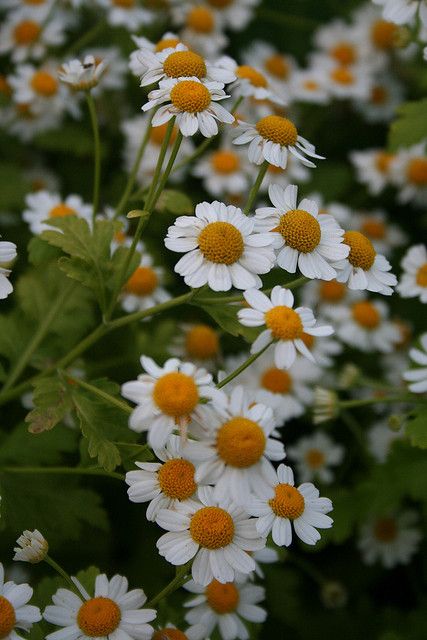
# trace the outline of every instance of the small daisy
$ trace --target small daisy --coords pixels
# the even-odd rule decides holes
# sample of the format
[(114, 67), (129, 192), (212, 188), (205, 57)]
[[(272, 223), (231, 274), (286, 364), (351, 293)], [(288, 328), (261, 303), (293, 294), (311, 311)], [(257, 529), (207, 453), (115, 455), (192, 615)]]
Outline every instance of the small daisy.
[(218, 16), (208, 4), (187, 3), (183, 3), (179, 0), (177, 4), (173, 7), (172, 16), (176, 23), (181, 24), (183, 28), (180, 32), (180, 38), (190, 49), (210, 59), (214, 58), (228, 45), (228, 39), (223, 32), (221, 22)]
[(392, 352), (401, 338), (400, 333), (395, 323), (388, 319), (388, 309), (382, 300), (360, 300), (349, 306), (342, 307), (337, 311), (335, 316), (337, 336), (345, 343), (357, 349), (367, 352), (376, 352), (387, 353)]
[(16, 63), (22, 62), (28, 58), (39, 59), (43, 57), (48, 47), (61, 45), (64, 41), (64, 30), (67, 25), (63, 16), (57, 18), (49, 19), (46, 23), (46, 11), (32, 15), (27, 14), (24, 9), (10, 12), (0, 28), (0, 56), (10, 52), (12, 61)]
[(123, 88), (126, 81), (128, 66), (119, 48), (117, 47), (103, 47), (101, 48), (92, 48), (85, 54), (93, 56), (97, 65), (103, 63), (106, 67), (106, 72), (102, 74), (99, 84), (99, 88), (93, 89), (93, 95), (97, 96), (104, 90), (119, 90)]
[(375, 76), (369, 94), (366, 101), (355, 100), (355, 107), (365, 118), (369, 123), (383, 122), (387, 122), (395, 117), (397, 109), (404, 99), (404, 94), (402, 85), (393, 77), (382, 74), (380, 77)]
[(340, 465), (344, 456), (344, 448), (336, 443), (325, 433), (318, 431), (312, 435), (301, 438), (295, 445), (289, 447), (289, 457), (294, 460), (297, 466), (297, 471), (299, 476), (303, 482), (308, 482), (315, 479), (325, 484), (330, 484), (334, 479), (334, 474), (330, 467)]
[(402, 298), (418, 297), (422, 303), (427, 303), (427, 249), (425, 245), (420, 244), (412, 246), (408, 249), (401, 263), (403, 271), (397, 290)]
[(212, 327), (206, 324), (198, 323), (200, 324), (186, 324), (181, 327), (182, 333), (174, 338), (170, 350), (171, 354), (192, 362), (209, 370), (216, 367), (220, 354), (220, 336), (218, 331)]
[(133, 35), (131, 37), (137, 48), (137, 49), (131, 52), (129, 59), (129, 67), (133, 75), (140, 77), (147, 71), (147, 67), (142, 63), (142, 59), (140, 59), (139, 52), (142, 50), (148, 50), (154, 53), (169, 48), (174, 48), (181, 43), (180, 37), (176, 34), (172, 32), (166, 32), (158, 42), (154, 43), (145, 37)]
[(316, 326), (316, 321), (311, 310), (304, 307), (293, 309), (294, 297), (291, 291), (275, 285), (269, 298), (263, 293), (254, 289), (250, 289), (244, 292), (244, 297), (250, 308), (238, 310), (238, 317), (241, 323), (246, 326), (255, 327), (266, 325), (266, 329), (256, 338), (251, 348), (251, 353), (256, 353), (263, 349), (271, 342), (277, 341), (274, 352), (274, 358), (276, 366), (281, 369), (289, 369), (295, 360), (297, 351), (310, 360), (314, 362), (314, 358), (302, 339), (303, 333), (315, 336), (327, 336), (333, 334), (333, 328), (329, 326)]
[(194, 216), (182, 216), (177, 218), (174, 225), (170, 227), (164, 243), (169, 250), (185, 254), (175, 266), (175, 271), (184, 277), (185, 283), (191, 287), (200, 287), (206, 284), (214, 291), (226, 291), (232, 288), (243, 289), (262, 286), (262, 281), (258, 274), (268, 273), (272, 268), (274, 261), (274, 255), (269, 234), (254, 233), (255, 220), (243, 215), (241, 210), (231, 205), (227, 206), (220, 202), (215, 201), (211, 203), (204, 202), (197, 205)]
[(171, 624), (168, 623), (166, 627), (161, 627), (156, 630), (150, 640), (189, 640), (187, 634), (182, 631)]
[(152, 621), (156, 616), (156, 611), (152, 609), (142, 609), (147, 597), (142, 589), (128, 590), (128, 582), (126, 578), (118, 575), (109, 580), (105, 574), (101, 574), (96, 577), (93, 597), (91, 597), (80, 582), (76, 578), (72, 579), (82, 597), (67, 589), (59, 588), (52, 597), (53, 605), (47, 606), (43, 615), (45, 620), (52, 624), (63, 628), (47, 635), (45, 640), (90, 640), (95, 637), (99, 640), (108, 640), (125, 638), (131, 640), (150, 640), (154, 631), (153, 627), (147, 623)]
[(61, 81), (69, 86), (76, 91), (86, 91), (96, 87), (99, 83), (103, 75), (108, 69), (106, 60), (101, 59), (97, 59), (91, 54), (85, 56), (83, 60), (75, 59), (65, 63), (61, 66), (58, 72), (58, 76)]
[(265, 541), (257, 532), (254, 519), (249, 518), (246, 511), (237, 506), (228, 499), (221, 501), (214, 500), (213, 487), (201, 487), (198, 491), (198, 501), (191, 501), (176, 506), (175, 510), (160, 510), (156, 520), (161, 527), (169, 531), (158, 540), (157, 545), (160, 555), (173, 565), (182, 565), (194, 558), (191, 569), (194, 582), (206, 586), (214, 579), (222, 583), (230, 582), (235, 579), (235, 571), (246, 575), (255, 569), (255, 562), (247, 552), (262, 549), (265, 545)]
[(247, 621), (251, 623), (264, 623), (268, 613), (257, 604), (265, 598), (265, 591), (263, 587), (239, 581), (229, 582), (223, 584), (214, 579), (209, 585), (202, 586), (192, 581), (187, 582), (184, 588), (195, 595), (183, 605), (189, 609), (185, 616), (186, 622), (191, 625), (186, 633), (189, 640), (205, 640), (218, 628), (220, 637), (224, 640), (247, 640), (249, 636), (248, 630), (243, 621)]
[(420, 338), (421, 348), (423, 349), (413, 348), (408, 352), (411, 359), (418, 367), (409, 370), (404, 372), (403, 377), (406, 381), (411, 382), (408, 386), (410, 391), (414, 393), (423, 393), (427, 392), (427, 333), (423, 333)]
[(297, 199), (298, 189), (296, 185), (290, 185), (284, 189), (274, 184), (269, 187), (269, 197), (274, 206), (257, 209), (255, 213), (255, 230), (265, 233), (269, 232), (273, 239), (273, 247), (278, 250), (277, 263), (280, 267), (290, 273), (295, 273), (298, 265), (300, 272), (307, 277), (328, 280), (336, 278), (337, 272), (330, 263), (347, 258), (349, 251), (349, 247), (343, 243), (344, 232), (330, 215), (326, 214), (319, 215), (318, 205), (314, 200), (304, 199), (298, 204)]
[(328, 281), (311, 281), (305, 284), (302, 290), (301, 295), (303, 305), (316, 310), (318, 316), (333, 320), (337, 309), (342, 306), (361, 298), (365, 295), (363, 292), (350, 291), (346, 285), (335, 280)]
[(387, 420), (376, 423), (370, 427), (367, 433), (367, 442), (368, 450), (376, 461), (381, 464), (385, 462), (392, 448), (393, 442), (402, 439), (404, 436), (403, 428), (398, 431), (390, 428)]
[(0, 124), (7, 129), (8, 133), (16, 136), (25, 143), (32, 140), (37, 134), (55, 129), (59, 127), (61, 120), (61, 114), (47, 111), (36, 112), (32, 109), (32, 105), (27, 103), (20, 103), (18, 104), (13, 104), (0, 111)]
[(426, 142), (424, 141), (407, 149), (401, 149), (397, 152), (395, 157), (391, 166), (391, 180), (400, 190), (398, 196), (398, 200), (403, 203), (412, 202), (417, 205), (424, 206), (427, 196), (427, 165)]
[(424, 26), (427, 26), (427, 6), (423, 0), (372, 0), (374, 3), (383, 7), (383, 17), (397, 24), (410, 24), (417, 13), (419, 11), (419, 16)]
[(204, 425), (214, 409), (224, 405), (224, 394), (214, 387), (212, 381), (212, 376), (203, 369), (197, 369), (192, 363), (183, 363), (175, 357), (167, 360), (163, 367), (159, 367), (151, 358), (142, 355), (141, 364), (146, 373), (140, 374), (137, 380), (128, 382), (122, 385), (122, 396), (138, 404), (130, 418), (129, 427), (137, 432), (148, 431), (148, 442), (152, 448), (160, 449), (165, 446), (174, 430), (178, 428), (183, 432), (192, 419)]
[(379, 66), (385, 66), (390, 60), (390, 54), (392, 54), (401, 47), (404, 35), (402, 29), (395, 23), (384, 19), (377, 8), (369, 4), (366, 4), (357, 9), (354, 15), (354, 28), (363, 46), (368, 46), (371, 50), (368, 55), (377, 57)]
[(41, 621), (41, 616), (39, 608), (35, 606), (27, 604), (33, 595), (33, 589), (27, 584), (16, 584), (12, 581), (4, 582), (4, 566), (0, 562), (0, 637), (5, 640), (21, 640), (25, 637), (16, 631), (21, 630), (25, 632), (29, 631), (34, 623)]
[(319, 492), (312, 483), (304, 483), (297, 488), (294, 485), (294, 476), (291, 468), (281, 464), (277, 470), (277, 477), (265, 493), (259, 492), (259, 497), (251, 500), (247, 507), (248, 512), (257, 518), (256, 523), (257, 530), (260, 535), (267, 536), (271, 531), (274, 543), (280, 546), (289, 546), (292, 541), (292, 523), (296, 534), (305, 544), (314, 545), (321, 537), (316, 528), (328, 528), (332, 526), (333, 520), (326, 514), (332, 510), (332, 503), (330, 499), (319, 497)]
[(327, 104), (330, 99), (324, 72), (315, 67), (302, 70), (297, 70), (293, 72), (290, 82), (289, 90), (292, 101), (298, 102), (318, 104)]
[[(288, 155), (287, 165), (285, 169), (269, 164), (266, 174), (260, 186), (259, 194), (268, 193), (269, 188), (273, 183), (280, 187), (285, 188), (290, 184), (301, 183), (305, 183), (309, 181), (311, 177), (311, 173), (309, 169), (298, 161), (293, 155)], [(252, 176), (252, 182), (256, 176)], [(250, 165), (255, 169), (257, 168), (253, 165)]]
[(28, 194), (25, 200), (27, 207), (23, 213), (23, 219), (28, 223), (33, 234), (40, 234), (41, 232), (50, 228), (47, 220), (72, 215), (80, 217), (90, 222), (92, 215), (92, 206), (84, 203), (79, 195), (69, 195), (63, 201), (58, 194), (52, 194), (44, 190), (34, 193)]
[(354, 229), (358, 230), (366, 236), (371, 242), (376, 252), (388, 256), (392, 250), (405, 244), (407, 238), (398, 225), (391, 223), (383, 210), (376, 210), (371, 212), (354, 212), (352, 216), (352, 225)]
[(203, 186), (207, 192), (213, 196), (219, 197), (244, 193), (247, 193), (252, 183), (250, 168), (247, 157), (237, 151), (226, 146), (223, 146), (200, 160), (195, 166), (192, 173), (203, 180)]
[(288, 155), (290, 153), (307, 167), (315, 167), (316, 165), (304, 156), (320, 159), (324, 158), (316, 154), (314, 145), (298, 134), (297, 128), (289, 119), (276, 115), (269, 115), (262, 118), (253, 126), (240, 120), (237, 128), (239, 135), (233, 140), (234, 144), (242, 145), (249, 143), (248, 156), (251, 161), (258, 165), (262, 164), (264, 160), (274, 165), (285, 169), (287, 165)]
[(17, 248), (14, 243), (6, 241), (0, 241), (0, 299), (5, 299), (12, 293), (13, 287), (9, 280), (9, 276), (11, 271), (8, 267), (11, 262), (17, 257)]
[[(240, 31), (244, 30), (252, 18), (255, 8), (260, 2), (260, 0), (207, 0), (206, 4), (210, 7), (217, 17), (220, 24), (223, 28), (235, 31)], [(177, 0), (180, 4), (182, 0)]]
[(12, 560), (17, 561), (28, 562), (33, 564), (38, 563), (44, 560), (48, 552), (49, 547), (48, 543), (41, 533), (36, 529), (33, 531), (25, 530), (21, 536), (17, 540), (17, 545), (14, 549), (15, 554)]
[(135, 0), (97, 0), (107, 11), (108, 23), (114, 27), (121, 26), (133, 32), (139, 30), (140, 27), (150, 25), (154, 19), (154, 14), (149, 10), (144, 8)]
[(296, 66), (295, 60), (288, 55), (282, 53), (269, 43), (262, 41), (252, 41), (250, 46), (243, 56), (245, 63), (259, 69), (265, 74), (276, 94), (281, 95), (285, 98), (288, 91), (288, 84), (293, 78)]
[(124, 310), (128, 312), (132, 312), (146, 309), (170, 299), (170, 294), (161, 285), (164, 275), (164, 270), (160, 267), (154, 267), (152, 257), (143, 250), (143, 254), (139, 265), (130, 277), (124, 286), (121, 304)]
[(230, 90), (234, 98), (249, 97), (259, 101), (263, 101), (267, 100), (279, 105), (283, 105), (284, 101), (273, 89), (266, 76), (257, 69), (249, 65), (238, 65), (236, 61), (228, 56), (223, 56), (217, 62), (218, 65), (236, 78), (235, 82), (230, 86)]
[(399, 564), (408, 564), (413, 556), (417, 551), (422, 537), (420, 530), (414, 526), (418, 520), (417, 513), (408, 510), (396, 515), (390, 515), (375, 518), (361, 527), (358, 546), (365, 564), (371, 565), (378, 561), (386, 568), (391, 568)]
[(326, 88), (329, 94), (334, 98), (344, 100), (348, 99), (359, 100), (366, 100), (370, 94), (373, 81), (373, 70), (365, 64), (360, 64), (348, 66), (338, 63), (323, 55), (315, 55), (312, 61), (313, 66), (320, 73), (324, 74)]
[(391, 169), (394, 158), (394, 154), (388, 153), (381, 149), (369, 149), (361, 151), (355, 151), (350, 154), (350, 159), (355, 167), (358, 181), (366, 185), (368, 190), (371, 195), (377, 195), (383, 191), (390, 183), (391, 177)]
[(371, 52), (363, 47), (363, 43), (357, 30), (340, 20), (334, 20), (316, 30), (314, 41), (317, 47), (322, 53), (322, 55), (327, 56), (329, 60), (344, 67), (352, 67), (367, 58)]

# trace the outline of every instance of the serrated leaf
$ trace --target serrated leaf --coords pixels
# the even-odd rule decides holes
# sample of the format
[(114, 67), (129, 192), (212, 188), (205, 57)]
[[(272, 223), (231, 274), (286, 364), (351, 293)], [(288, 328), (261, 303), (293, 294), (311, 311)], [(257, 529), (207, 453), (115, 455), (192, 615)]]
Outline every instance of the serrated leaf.
[(28, 424), (28, 430), (33, 434), (38, 434), (50, 430), (64, 418), (67, 413), (72, 407), (71, 397), (64, 385), (57, 377), (50, 376), (42, 378), (34, 384), (33, 401), (35, 408), (26, 416), (25, 420)]
[(419, 405), (412, 413), (406, 424), (405, 431), (411, 443), (414, 447), (418, 447), (422, 449), (427, 449), (427, 407)]
[(210, 305), (201, 306), (201, 308), (212, 317), (219, 326), (226, 332), (234, 336), (241, 336), (249, 342), (253, 342), (259, 332), (259, 330), (242, 325), (238, 320), (237, 313), (239, 309), (239, 305), (221, 304), (214, 304)]
[(427, 98), (418, 101), (404, 103), (397, 109), (398, 118), (391, 124), (388, 141), (390, 150), (395, 151), (401, 147), (407, 147), (418, 143), (427, 138)]
[(29, 185), (24, 179), (21, 167), (16, 164), (4, 162), (0, 162), (0, 169), (1, 201), (2, 210), (6, 211), (7, 209), (21, 207), (23, 203), (25, 193), (28, 191)]
[(162, 191), (155, 208), (160, 211), (165, 211), (177, 215), (192, 214), (194, 211), (194, 206), (192, 200), (185, 194), (177, 190), (167, 189)]
[(40, 265), (51, 261), (57, 258), (60, 254), (57, 248), (50, 246), (47, 242), (42, 240), (39, 236), (34, 236), (30, 241), (28, 245), (28, 258), (30, 263), (35, 266), (40, 266)]

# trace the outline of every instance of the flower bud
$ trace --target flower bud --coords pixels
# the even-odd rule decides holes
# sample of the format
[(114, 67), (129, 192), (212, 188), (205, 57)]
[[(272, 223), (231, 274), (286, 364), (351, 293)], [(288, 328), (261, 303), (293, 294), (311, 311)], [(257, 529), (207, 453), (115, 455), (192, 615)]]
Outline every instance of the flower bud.
[(38, 530), (31, 531), (27, 530), (17, 539), (18, 546), (14, 548), (15, 554), (13, 559), (16, 561), (21, 561), (35, 564), (44, 560), (48, 552), (48, 543)]

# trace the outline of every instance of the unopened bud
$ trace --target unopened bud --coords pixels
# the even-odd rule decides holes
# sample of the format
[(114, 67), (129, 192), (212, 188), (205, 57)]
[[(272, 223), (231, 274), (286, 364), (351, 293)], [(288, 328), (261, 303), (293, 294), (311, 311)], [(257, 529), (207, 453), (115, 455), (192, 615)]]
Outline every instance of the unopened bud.
[(21, 561), (35, 564), (44, 560), (48, 552), (48, 543), (41, 533), (37, 530), (32, 531), (26, 530), (17, 540), (17, 547), (14, 548), (15, 554), (13, 559), (16, 561)]
[(326, 608), (334, 609), (343, 607), (346, 605), (348, 597), (347, 591), (343, 585), (339, 582), (335, 581), (329, 581), (324, 584), (321, 589), (320, 596), (323, 603)]

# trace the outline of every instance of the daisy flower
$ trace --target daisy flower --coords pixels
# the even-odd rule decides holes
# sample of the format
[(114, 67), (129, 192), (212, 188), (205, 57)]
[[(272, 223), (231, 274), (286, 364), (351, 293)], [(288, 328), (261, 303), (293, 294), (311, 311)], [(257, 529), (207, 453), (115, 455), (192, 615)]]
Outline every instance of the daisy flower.
[[(255, 7), (260, 4), (260, 0), (207, 0), (207, 4), (217, 17), (221, 27), (235, 31), (241, 31), (245, 29), (251, 19), (252, 19)], [(174, 0), (181, 4), (183, 0)]]
[(316, 321), (311, 310), (304, 307), (293, 309), (294, 297), (291, 291), (275, 285), (269, 298), (263, 293), (254, 289), (250, 289), (244, 292), (244, 297), (250, 308), (238, 310), (238, 318), (244, 326), (256, 327), (265, 325), (266, 329), (254, 341), (251, 348), (251, 353), (256, 353), (260, 351), (273, 341), (277, 342), (274, 352), (274, 359), (276, 366), (280, 369), (289, 369), (295, 360), (297, 351), (310, 360), (314, 362), (314, 358), (302, 339), (303, 333), (315, 336), (327, 336), (333, 334), (333, 328), (327, 325), (323, 326), (316, 326)]
[(102, 73), (99, 80), (99, 88), (95, 88), (92, 93), (96, 96), (100, 95), (102, 90), (119, 90), (123, 88), (126, 81), (128, 66), (119, 48), (117, 47), (109, 47), (95, 48), (91, 47), (85, 55), (93, 56), (96, 65), (105, 64), (105, 73)]
[(41, 620), (41, 616), (39, 608), (35, 606), (27, 604), (33, 595), (33, 589), (27, 584), (16, 584), (12, 581), (4, 582), (4, 566), (0, 562), (0, 637), (6, 640), (17, 640), (25, 638), (17, 632), (21, 630), (26, 632), (30, 630), (33, 624)]
[(404, 95), (402, 86), (394, 77), (383, 74), (379, 77), (375, 76), (370, 91), (366, 101), (355, 100), (355, 108), (363, 115), (367, 122), (373, 123), (390, 121), (396, 114), (397, 109), (403, 101)]
[(358, 546), (365, 564), (371, 565), (378, 561), (386, 568), (391, 568), (399, 564), (408, 564), (413, 556), (417, 551), (422, 537), (420, 530), (414, 526), (418, 520), (417, 514), (413, 511), (408, 510), (400, 513), (375, 518), (361, 527)]
[(217, 102), (228, 97), (223, 90), (223, 83), (207, 81), (201, 82), (196, 76), (183, 79), (170, 78), (162, 80), (159, 84), (159, 88), (150, 92), (148, 97), (149, 101), (143, 105), (142, 110), (147, 111), (155, 107), (159, 107), (153, 117), (152, 125), (157, 126), (169, 121), (172, 117), (176, 117), (177, 124), (183, 136), (191, 136), (199, 131), (204, 137), (212, 137), (218, 133), (218, 126), (216, 121), (232, 124), (235, 117)]
[(14, 549), (15, 554), (12, 560), (17, 561), (28, 562), (33, 564), (38, 563), (44, 560), (48, 552), (49, 547), (48, 543), (41, 533), (36, 529), (33, 531), (25, 530), (21, 536), (17, 540), (17, 545)]
[(217, 361), (220, 356), (220, 336), (218, 331), (212, 327), (206, 324), (198, 323), (200, 324), (186, 324), (181, 327), (182, 333), (174, 338), (170, 350), (171, 354), (193, 362), (199, 366), (203, 366), (207, 369), (216, 368)]
[(359, 7), (354, 14), (354, 31), (358, 36), (363, 46), (367, 46), (371, 49), (370, 56), (375, 56), (378, 60), (379, 66), (383, 66), (389, 62), (391, 54), (401, 47), (403, 31), (396, 23), (383, 18), (377, 8), (369, 4)]
[(376, 461), (381, 464), (385, 462), (392, 448), (393, 442), (401, 439), (404, 437), (404, 433), (402, 429), (398, 431), (391, 429), (388, 423), (388, 419), (383, 421), (378, 422), (371, 426), (367, 433), (367, 442), (368, 450)]
[(25, 200), (27, 208), (23, 211), (23, 219), (28, 223), (33, 234), (40, 234), (41, 232), (50, 228), (47, 221), (51, 218), (53, 219), (73, 215), (83, 218), (90, 223), (92, 215), (92, 206), (84, 203), (79, 195), (69, 195), (63, 201), (58, 193), (51, 194), (47, 191), (43, 190), (35, 193), (28, 194)]
[(407, 241), (407, 237), (402, 231), (399, 226), (394, 224), (389, 221), (384, 211), (380, 210), (376, 210), (371, 212), (354, 212), (352, 216), (352, 225), (354, 229), (358, 230), (366, 236), (371, 242), (376, 252), (387, 256), (394, 249), (402, 245)]
[(154, 16), (152, 12), (145, 8), (141, 7), (139, 3), (134, 0), (97, 0), (101, 6), (105, 7), (107, 14), (109, 24), (115, 27), (120, 26), (124, 27), (130, 31), (138, 30), (142, 26), (147, 26), (153, 22)]
[(61, 45), (64, 41), (64, 29), (67, 26), (63, 16), (51, 19), (45, 24), (46, 10), (29, 15), (24, 8), (21, 10), (13, 11), (9, 13), (0, 29), (0, 55), (10, 53), (12, 61), (16, 63), (22, 62), (30, 57), (34, 59), (39, 59), (43, 57), (48, 47)]
[(290, 97), (291, 101), (317, 104), (327, 104), (330, 98), (328, 93), (326, 80), (324, 73), (315, 67), (302, 70), (298, 70), (294, 71), (291, 78), (289, 87)]
[(256, 527), (259, 534), (266, 537), (271, 531), (274, 543), (280, 546), (289, 546), (292, 541), (292, 524), (296, 535), (306, 544), (314, 545), (321, 537), (317, 529), (328, 528), (332, 526), (333, 520), (326, 514), (332, 510), (332, 503), (330, 499), (319, 497), (319, 492), (313, 484), (307, 482), (298, 487), (294, 487), (294, 476), (291, 468), (282, 464), (278, 467), (276, 478), (267, 491), (259, 493), (259, 497), (254, 497), (247, 505), (248, 512), (256, 517)]
[(267, 100), (282, 106), (285, 102), (280, 96), (276, 94), (265, 75), (251, 65), (238, 65), (234, 59), (228, 56), (223, 56), (217, 62), (218, 65), (225, 69), (228, 73), (233, 75), (236, 79), (230, 88), (234, 98), (249, 97), (259, 101), (263, 101)]
[(172, 15), (175, 22), (182, 25), (182, 29), (180, 32), (180, 39), (192, 50), (210, 59), (214, 58), (228, 45), (228, 39), (223, 32), (219, 17), (208, 4), (184, 3), (180, 0), (172, 7)]
[(401, 339), (400, 333), (395, 323), (388, 319), (388, 309), (382, 300), (361, 300), (337, 310), (335, 317), (337, 336), (346, 344), (365, 352), (375, 352), (388, 353), (394, 350), (395, 346)]
[(6, 241), (0, 241), (0, 299), (5, 299), (13, 291), (13, 287), (9, 280), (9, 277), (11, 270), (7, 268), (12, 261), (17, 257), (17, 248), (14, 243)]
[(137, 49), (132, 52), (129, 57), (129, 68), (132, 74), (140, 78), (147, 71), (147, 67), (142, 63), (142, 59), (140, 59), (139, 52), (142, 50), (148, 50), (152, 52), (159, 52), (168, 48), (174, 48), (181, 43), (180, 37), (176, 34), (172, 32), (166, 32), (162, 37), (162, 38), (155, 43), (145, 37), (133, 35), (131, 37), (137, 48)]
[(334, 479), (334, 475), (331, 467), (341, 464), (344, 456), (344, 448), (336, 443), (325, 433), (318, 431), (312, 435), (304, 437), (298, 440), (296, 444), (288, 448), (290, 458), (295, 461), (298, 474), (303, 482), (308, 482), (315, 479), (325, 484), (330, 484)]
[(408, 249), (401, 263), (403, 271), (397, 290), (402, 298), (406, 298), (415, 297), (419, 297), (422, 303), (427, 303), (427, 249), (425, 245), (420, 244), (412, 246)]
[(161, 285), (164, 274), (164, 270), (159, 267), (154, 267), (152, 257), (144, 251), (139, 265), (130, 277), (124, 286), (121, 300), (121, 304), (124, 310), (128, 312), (132, 312), (146, 309), (170, 299), (170, 294)]
[(360, 64), (349, 66), (338, 63), (325, 56), (320, 55), (313, 58), (312, 65), (320, 72), (324, 74), (325, 82), (328, 93), (334, 98), (341, 99), (366, 100), (370, 94), (373, 80), (373, 70), (365, 64)]
[(249, 65), (253, 65), (254, 68), (261, 70), (268, 80), (275, 93), (286, 99), (288, 83), (292, 80), (296, 65), (295, 60), (288, 55), (282, 53), (269, 43), (262, 41), (253, 41), (248, 49), (243, 55), (244, 62)]
[(87, 91), (98, 85), (103, 75), (107, 70), (107, 65), (106, 60), (101, 59), (97, 59), (91, 54), (85, 56), (83, 60), (75, 59), (65, 63), (61, 66), (58, 72), (58, 76), (61, 81), (69, 86), (76, 91)]
[(214, 291), (226, 291), (232, 288), (243, 289), (262, 286), (262, 282), (258, 274), (268, 273), (273, 267), (274, 255), (269, 234), (254, 233), (255, 220), (243, 215), (241, 210), (231, 205), (227, 206), (219, 201), (199, 203), (196, 207), (194, 216), (182, 216), (177, 218), (174, 225), (169, 227), (165, 243), (166, 247), (173, 251), (186, 254), (175, 265), (175, 271), (184, 277), (185, 283), (191, 287), (200, 287), (206, 284)]
[(317, 314), (330, 320), (333, 320), (337, 309), (341, 306), (363, 297), (365, 294), (361, 292), (350, 291), (346, 285), (336, 280), (328, 281), (311, 281), (305, 284), (302, 290), (301, 295), (303, 305), (316, 310)]
[(175, 429), (185, 430), (186, 426), (193, 420), (204, 425), (213, 410), (220, 409), (224, 402), (224, 394), (215, 388), (212, 382), (212, 376), (205, 369), (197, 369), (192, 363), (183, 363), (177, 358), (168, 359), (162, 367), (158, 366), (151, 358), (142, 355), (141, 364), (146, 373), (140, 374), (137, 380), (128, 382), (122, 385), (122, 396), (138, 404), (130, 418), (129, 426), (133, 430), (139, 432), (148, 431), (148, 442), (152, 448), (159, 449), (164, 447)]
[(205, 640), (218, 628), (220, 636), (223, 640), (233, 640), (237, 638), (241, 640), (247, 640), (249, 634), (244, 622), (257, 623), (264, 622), (268, 613), (257, 604), (265, 598), (265, 591), (263, 587), (239, 581), (229, 582), (223, 584), (214, 579), (209, 585), (203, 586), (190, 581), (184, 585), (185, 589), (195, 595), (183, 605), (189, 609), (185, 616), (186, 622), (191, 625), (186, 633), (189, 640)]
[(209, 194), (218, 197), (231, 194), (232, 195), (242, 194), (247, 192), (251, 183), (250, 166), (248, 163), (247, 157), (237, 151), (226, 146), (222, 147), (202, 158), (195, 166), (192, 173), (197, 177), (202, 178), (203, 186)]
[(258, 165), (262, 164), (264, 160), (274, 165), (285, 169), (287, 165), (288, 155), (290, 153), (307, 167), (317, 166), (305, 156), (320, 159), (324, 158), (316, 154), (314, 145), (298, 134), (298, 131), (293, 122), (286, 118), (278, 115), (269, 115), (262, 118), (254, 126), (240, 120), (237, 128), (239, 135), (234, 139), (233, 144), (241, 145), (249, 143), (248, 156), (251, 161)]
[(417, 13), (419, 11), (419, 16), (424, 26), (427, 26), (427, 7), (423, 0), (372, 0), (374, 3), (383, 7), (383, 17), (397, 24), (410, 24)]
[[(293, 155), (289, 155), (286, 168), (283, 169), (272, 164), (269, 164), (266, 174), (260, 186), (259, 194), (268, 193), (269, 188), (273, 183), (280, 187), (285, 188), (290, 184), (301, 183), (305, 183), (309, 181), (311, 176), (311, 173), (309, 169), (298, 161)], [(252, 182), (256, 177), (257, 176), (252, 176)], [(254, 165), (251, 166), (255, 169)]]
[(408, 386), (410, 391), (414, 393), (423, 393), (427, 392), (427, 333), (423, 333), (420, 338), (421, 348), (423, 349), (413, 348), (408, 352), (411, 359), (418, 367), (409, 370), (404, 372), (403, 377), (406, 381), (411, 382)]
[(316, 30), (314, 41), (320, 52), (334, 63), (346, 67), (351, 67), (367, 58), (371, 52), (365, 47), (358, 31), (341, 20), (334, 20)]
[(403, 203), (412, 202), (423, 207), (427, 197), (427, 165), (426, 142), (424, 141), (407, 149), (400, 149), (396, 154), (391, 167), (391, 182), (401, 189), (398, 195), (398, 200)]
[(262, 404), (254, 403), (253, 398), (246, 394), (242, 386), (238, 386), (233, 389), (229, 398), (225, 416), (215, 416), (205, 424), (207, 432), (200, 444), (208, 451), (206, 460), (202, 461), (196, 470), (196, 480), (214, 485), (213, 496), (219, 500), (225, 500), (228, 495), (235, 504), (244, 505), (254, 490), (274, 475), (274, 468), (270, 462), (282, 460), (285, 456), (283, 444), (270, 436), (277, 425), (272, 409)]
[(14, 135), (24, 142), (31, 140), (38, 134), (58, 127), (61, 120), (61, 114), (47, 111), (35, 112), (31, 104), (23, 103), (16, 103), (8, 106), (0, 110), (0, 124), (4, 127), (6, 127), (9, 134)]
[(274, 184), (269, 187), (269, 198), (274, 206), (257, 209), (255, 213), (255, 229), (263, 233), (270, 233), (273, 240), (273, 247), (278, 250), (277, 259), (277, 264), (290, 273), (295, 273), (298, 265), (300, 272), (307, 277), (330, 280), (337, 276), (337, 272), (330, 263), (345, 259), (349, 253), (349, 247), (343, 243), (344, 232), (338, 225), (332, 216), (325, 214), (319, 215), (318, 205), (314, 200), (304, 199), (298, 204), (297, 199), (298, 189), (296, 185), (290, 185), (284, 189)]
[(89, 640), (95, 637), (99, 640), (108, 640), (126, 638), (130, 640), (150, 640), (154, 631), (153, 627), (147, 623), (152, 621), (156, 616), (156, 611), (152, 609), (142, 609), (146, 599), (145, 592), (141, 589), (128, 590), (128, 582), (126, 578), (118, 575), (109, 580), (105, 574), (101, 574), (96, 577), (93, 597), (91, 597), (80, 582), (75, 577), (73, 580), (82, 597), (67, 589), (59, 588), (52, 597), (53, 605), (48, 605), (43, 614), (44, 619), (50, 623), (62, 628), (47, 635), (45, 640)]
[(356, 176), (358, 181), (365, 185), (371, 195), (377, 195), (383, 191), (390, 183), (391, 179), (391, 168), (395, 155), (387, 152), (381, 149), (369, 149), (367, 150), (350, 152), (350, 159), (356, 170)]
[(189, 640), (187, 634), (182, 631), (171, 624), (167, 624), (167, 626), (158, 628), (154, 633), (151, 640)]
[(194, 558), (191, 569), (193, 579), (198, 584), (206, 586), (214, 579), (222, 583), (230, 582), (235, 579), (235, 571), (246, 575), (255, 569), (255, 562), (247, 552), (257, 550), (265, 546), (265, 541), (257, 532), (254, 519), (248, 517), (247, 512), (227, 499), (223, 501), (215, 500), (212, 487), (202, 487), (198, 489), (198, 501), (192, 501), (176, 506), (175, 510), (160, 510), (156, 520), (159, 525), (168, 531), (157, 542), (159, 553), (169, 562), (175, 565), (182, 565)]

